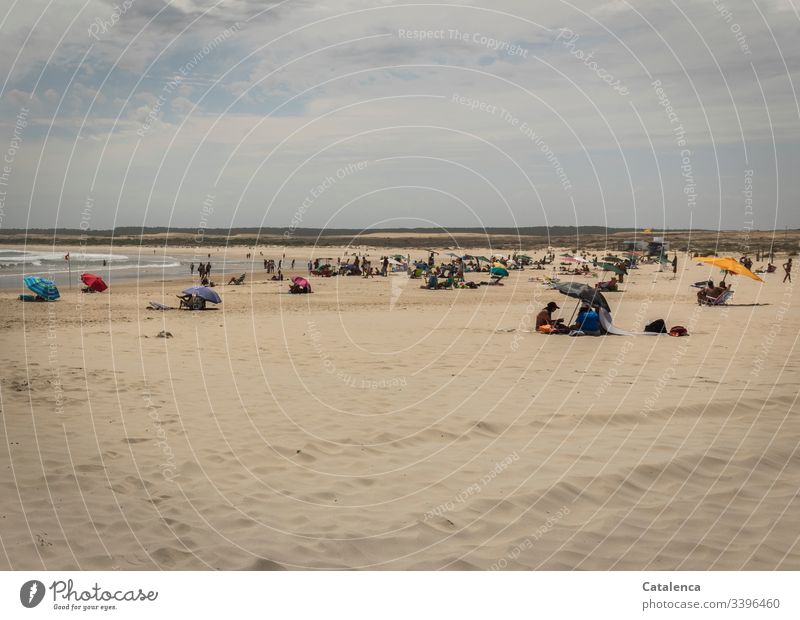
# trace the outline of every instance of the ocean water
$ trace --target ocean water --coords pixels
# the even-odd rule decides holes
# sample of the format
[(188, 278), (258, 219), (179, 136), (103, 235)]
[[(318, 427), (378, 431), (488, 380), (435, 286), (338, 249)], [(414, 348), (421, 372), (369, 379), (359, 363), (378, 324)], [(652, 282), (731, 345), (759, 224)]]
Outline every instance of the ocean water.
[(126, 280), (172, 278), (189, 274), (190, 259), (183, 260), (161, 253), (147, 254), (153, 250), (147, 248), (141, 255), (137, 248), (130, 254), (112, 253), (71, 252), (69, 264), (65, 259), (62, 252), (27, 250), (15, 248), (0, 248), (0, 288), (23, 288), (22, 277), (34, 275), (52, 279), (60, 286), (69, 286), (70, 272), (73, 286), (81, 285), (79, 275), (87, 271), (101, 276), (110, 285), (117, 281)]
[[(247, 248), (240, 248), (225, 254), (213, 252), (209, 258), (205, 252), (195, 256), (188, 254), (178, 257), (164, 253), (164, 249), (142, 248), (134, 247), (121, 249), (120, 253), (79, 252), (71, 251), (69, 264), (64, 258), (65, 252), (30, 250), (0, 247), (0, 289), (15, 289), (26, 293), (22, 278), (29, 275), (43, 277), (55, 281), (58, 286), (66, 289), (70, 283), (70, 269), (72, 287), (81, 286), (80, 275), (87, 272), (101, 276), (110, 287), (116, 282), (140, 280), (144, 282), (152, 282), (165, 279), (186, 279), (187, 285), (198, 281), (197, 270), (191, 278), (189, 263), (212, 262), (212, 278), (217, 284), (233, 275), (249, 272), (263, 272), (263, 259), (272, 259), (277, 262), (283, 256), (279, 251), (254, 253), (252, 259), (246, 259)], [(284, 257), (283, 273), (289, 275), (291, 260), (296, 260), (296, 271), (305, 272), (307, 261), (315, 257), (290, 255)], [(331, 254), (325, 249), (323, 253)]]

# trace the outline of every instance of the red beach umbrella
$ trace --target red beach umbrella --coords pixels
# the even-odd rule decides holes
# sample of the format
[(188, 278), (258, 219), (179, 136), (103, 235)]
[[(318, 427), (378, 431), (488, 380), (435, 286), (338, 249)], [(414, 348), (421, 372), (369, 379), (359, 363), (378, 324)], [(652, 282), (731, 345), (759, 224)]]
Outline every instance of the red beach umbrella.
[(89, 273), (85, 273), (80, 276), (81, 281), (89, 288), (97, 292), (101, 292), (107, 289), (109, 287), (107, 285), (101, 277), (97, 275)]

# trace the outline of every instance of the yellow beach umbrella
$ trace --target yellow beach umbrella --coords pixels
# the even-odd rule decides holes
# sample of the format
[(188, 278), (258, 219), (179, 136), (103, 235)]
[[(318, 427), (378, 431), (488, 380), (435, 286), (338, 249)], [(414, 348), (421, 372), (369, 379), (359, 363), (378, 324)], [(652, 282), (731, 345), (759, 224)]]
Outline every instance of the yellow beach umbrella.
[(716, 266), (727, 272), (746, 276), (760, 282), (764, 282), (761, 278), (748, 269), (737, 260), (730, 257), (698, 257), (697, 260)]

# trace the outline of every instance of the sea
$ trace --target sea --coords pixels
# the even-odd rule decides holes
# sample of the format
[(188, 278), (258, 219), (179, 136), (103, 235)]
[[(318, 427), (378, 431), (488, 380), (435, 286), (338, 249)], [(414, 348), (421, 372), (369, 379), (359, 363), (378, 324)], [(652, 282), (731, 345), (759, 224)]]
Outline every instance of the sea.
[[(31, 275), (52, 279), (60, 287), (81, 286), (80, 275), (87, 272), (101, 276), (110, 287), (116, 282), (142, 280), (150, 282), (161, 279), (173, 279), (190, 275), (189, 266), (192, 261), (197, 265), (200, 259), (195, 260), (190, 256), (177, 257), (165, 254), (161, 249), (152, 254), (152, 248), (133, 248), (133, 253), (107, 253), (71, 252), (69, 261), (65, 260), (65, 252), (30, 250), (14, 248), (0, 248), (0, 289), (24, 289), (23, 277)], [(203, 259), (212, 261), (212, 273), (220, 277), (222, 272), (248, 271), (259, 264), (246, 260), (236, 261), (208, 258), (203, 255)]]

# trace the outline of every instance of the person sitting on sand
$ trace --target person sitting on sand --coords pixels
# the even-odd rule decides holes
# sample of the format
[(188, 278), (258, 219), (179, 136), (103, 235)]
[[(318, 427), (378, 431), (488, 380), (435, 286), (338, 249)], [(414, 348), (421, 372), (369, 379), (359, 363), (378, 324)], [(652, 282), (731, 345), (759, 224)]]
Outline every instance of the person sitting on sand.
[(430, 272), (427, 281), (425, 285), (420, 286), (420, 288), (425, 289), (429, 289), (434, 290), (438, 288), (438, 277), (435, 269)]
[(572, 329), (582, 331), (585, 335), (596, 336), (601, 336), (599, 316), (595, 310), (587, 304), (584, 303), (581, 307), (575, 324)]
[[(561, 319), (555, 322), (552, 318), (552, 313), (556, 310), (561, 308), (555, 302), (551, 301), (536, 315), (535, 329), (537, 332), (542, 331), (549, 331), (559, 323), (564, 321)], [(541, 329), (546, 326), (547, 330)]]

